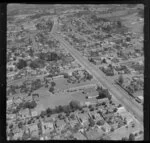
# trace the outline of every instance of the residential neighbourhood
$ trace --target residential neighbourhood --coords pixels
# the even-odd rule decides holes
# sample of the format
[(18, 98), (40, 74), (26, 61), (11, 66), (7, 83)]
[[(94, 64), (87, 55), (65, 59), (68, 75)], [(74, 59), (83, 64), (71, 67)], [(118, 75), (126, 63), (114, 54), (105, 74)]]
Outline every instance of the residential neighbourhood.
[(6, 96), (7, 98), (6, 119), (7, 126), (6, 128), (7, 140), (112, 140), (133, 141), (144, 140), (143, 117), (143, 111), (144, 97), (143, 93), (144, 83), (144, 55), (143, 44), (144, 36), (143, 32), (144, 8), (143, 4), (137, 4), (130, 6), (130, 4), (101, 4), (97, 5), (91, 4), (87, 5), (55, 4), (51, 5), (9, 4), (7, 8), (7, 88)]

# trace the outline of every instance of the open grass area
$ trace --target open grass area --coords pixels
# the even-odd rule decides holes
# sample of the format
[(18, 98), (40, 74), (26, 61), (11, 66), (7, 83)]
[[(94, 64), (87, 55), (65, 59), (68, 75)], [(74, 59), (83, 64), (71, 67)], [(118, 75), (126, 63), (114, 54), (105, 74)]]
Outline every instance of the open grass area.
[(90, 81), (88, 80), (84, 82), (82, 81), (79, 83), (73, 83), (75, 84), (69, 83), (66, 81), (68, 80), (63, 78), (61, 79), (54, 80), (55, 84), (56, 82), (56, 87), (54, 88), (58, 89), (63, 90), (75, 87), (78, 87), (89, 84), (95, 84), (96, 82), (94, 79)]
[(42, 88), (34, 92), (34, 93), (38, 93), (39, 95), (39, 102), (38, 106), (43, 106), (43, 108), (45, 108), (49, 107), (54, 108), (55, 106), (62, 105), (66, 105), (72, 100), (77, 100), (81, 102), (90, 101), (96, 101), (96, 98), (88, 99), (84, 98), (87, 96), (96, 96), (98, 94), (96, 90), (94, 88), (89, 92), (87, 89), (84, 91), (89, 93), (85, 94), (82, 91), (70, 93), (65, 93), (61, 92), (63, 93), (54, 94), (50, 93), (47, 88), (42, 87)]

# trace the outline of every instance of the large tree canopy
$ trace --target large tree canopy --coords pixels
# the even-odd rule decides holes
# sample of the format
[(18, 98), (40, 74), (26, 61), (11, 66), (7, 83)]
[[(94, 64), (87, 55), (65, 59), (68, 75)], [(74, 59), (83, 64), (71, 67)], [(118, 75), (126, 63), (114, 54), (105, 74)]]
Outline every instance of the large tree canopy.
[(20, 59), (18, 63), (16, 65), (18, 69), (21, 69), (27, 66), (27, 62), (25, 60), (21, 59)]

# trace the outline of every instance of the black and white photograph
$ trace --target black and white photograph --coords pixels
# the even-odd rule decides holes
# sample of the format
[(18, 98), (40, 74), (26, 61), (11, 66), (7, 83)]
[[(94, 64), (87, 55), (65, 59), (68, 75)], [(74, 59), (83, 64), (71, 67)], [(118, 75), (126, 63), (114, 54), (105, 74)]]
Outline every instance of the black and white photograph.
[(6, 55), (6, 76), (7, 80), (6, 91), (6, 139), (11, 141), (16, 140), (99, 140), (140, 141), (144, 141), (144, 113), (143, 109), (144, 105), (144, 4), (31, 4), (11, 3), (7, 5), (7, 17), (6, 46), (7, 50)]

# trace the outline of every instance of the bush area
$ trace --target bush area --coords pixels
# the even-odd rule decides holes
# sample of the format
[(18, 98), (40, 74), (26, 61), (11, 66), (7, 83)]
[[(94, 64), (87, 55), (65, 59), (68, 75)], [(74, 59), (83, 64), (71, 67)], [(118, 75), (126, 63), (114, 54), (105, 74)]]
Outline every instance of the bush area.
[(99, 96), (95, 98), (98, 98), (96, 99), (109, 98), (107, 99), (111, 100), (112, 96), (109, 92), (108, 89), (103, 89), (103, 88), (98, 86), (97, 89), (97, 90), (99, 94)]
[(19, 70), (25, 68), (27, 66), (27, 62), (25, 60), (21, 59), (20, 59), (18, 63), (17, 62), (16, 66)]
[(63, 113), (63, 112), (67, 114), (68, 115), (72, 112), (74, 112), (76, 110), (80, 110), (81, 108), (80, 102), (75, 100), (71, 101), (68, 105), (60, 106), (62, 105), (57, 106), (53, 109), (48, 108), (44, 111), (41, 112), (40, 116), (43, 117), (47, 115), (48, 116), (53, 115), (51, 114)]

